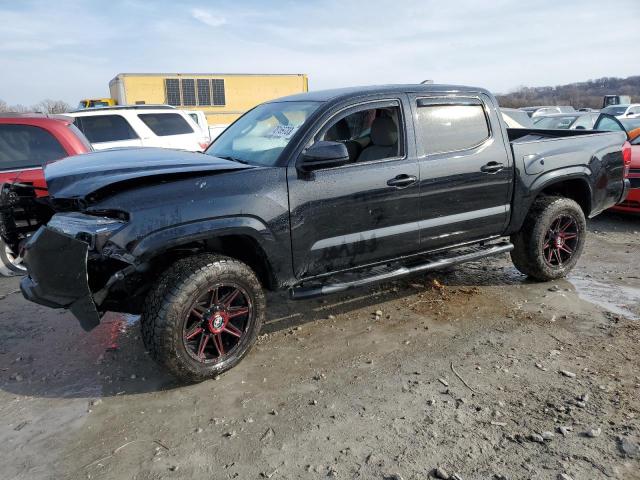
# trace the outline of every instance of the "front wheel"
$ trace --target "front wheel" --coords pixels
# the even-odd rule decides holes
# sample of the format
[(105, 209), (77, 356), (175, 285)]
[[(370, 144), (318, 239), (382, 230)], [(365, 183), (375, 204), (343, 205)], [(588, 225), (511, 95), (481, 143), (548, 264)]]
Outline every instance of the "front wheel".
[(201, 381), (215, 376), (235, 366), (247, 353), (256, 340), (265, 316), (265, 298), (260, 284), (253, 271), (243, 263), (231, 258), (212, 255), (199, 255), (178, 261), (162, 275), (156, 286), (147, 297), (141, 323), (145, 346), (155, 360), (167, 367), (177, 377), (186, 381)]
[(566, 276), (576, 264), (583, 250), (586, 231), (586, 222), (584, 214), (579, 205), (573, 200), (561, 197), (545, 197), (537, 198), (524, 222), (521, 231), (511, 237), (514, 248), (511, 253), (512, 260), (516, 268), (521, 272), (537, 280), (546, 281), (557, 279)]

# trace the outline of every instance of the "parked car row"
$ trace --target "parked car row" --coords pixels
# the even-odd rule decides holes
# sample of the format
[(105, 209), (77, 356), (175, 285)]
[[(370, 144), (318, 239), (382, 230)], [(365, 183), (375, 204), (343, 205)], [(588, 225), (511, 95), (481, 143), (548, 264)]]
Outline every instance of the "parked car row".
[(12, 188), (0, 188), (0, 274), (5, 276), (23, 273), (22, 256), (22, 246), (34, 229), (47, 215), (32, 198), (46, 197), (47, 191), (42, 168), (46, 163), (66, 157), (98, 150), (127, 147), (161, 147), (201, 152), (210, 144), (209, 129), (204, 113), (200, 111), (187, 112), (167, 106), (146, 106), (112, 106), (83, 109), (63, 115), (25, 114), (4, 114), (0, 119), (0, 185), (12, 185)]
[[(210, 142), (207, 126), (207, 133), (187, 112), (166, 106), (139, 105), (141, 106), (127, 106), (101, 107), (70, 112), (68, 115), (74, 118), (74, 123), (84, 134), (96, 150), (121, 147), (156, 147), (182, 149), (192, 151), (203, 151)], [(196, 113), (196, 119), (202, 122), (207, 120), (199, 119)]]
[(47, 196), (46, 186), (42, 168), (44, 164), (66, 157), (89, 152), (93, 150), (89, 141), (73, 123), (73, 118), (66, 116), (49, 116), (41, 114), (4, 114), (0, 119), (0, 185), (15, 185), (10, 191), (4, 188), (0, 189), (0, 273), (4, 276), (25, 272), (22, 263), (21, 248), (25, 239), (33, 231), (33, 227), (43, 219), (39, 203), (30, 201), (34, 197), (39, 198)]

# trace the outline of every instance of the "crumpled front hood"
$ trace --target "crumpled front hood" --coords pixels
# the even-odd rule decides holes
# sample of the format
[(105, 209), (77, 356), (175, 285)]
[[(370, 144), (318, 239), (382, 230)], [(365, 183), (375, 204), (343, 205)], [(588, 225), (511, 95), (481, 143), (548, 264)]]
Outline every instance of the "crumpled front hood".
[(143, 182), (147, 179), (151, 181), (181, 177), (191, 174), (196, 175), (200, 172), (230, 171), (255, 167), (199, 153), (157, 148), (118, 148), (69, 157), (46, 165), (43, 171), (51, 198), (82, 199), (101, 189), (138, 180)]

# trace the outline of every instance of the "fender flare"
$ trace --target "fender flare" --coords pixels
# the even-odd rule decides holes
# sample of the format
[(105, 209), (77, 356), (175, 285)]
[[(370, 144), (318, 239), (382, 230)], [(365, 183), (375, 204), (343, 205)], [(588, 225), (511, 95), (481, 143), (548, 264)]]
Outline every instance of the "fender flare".
[(524, 195), (518, 195), (517, 188), (514, 196), (511, 220), (505, 234), (509, 235), (519, 231), (532, 205), (535, 200), (543, 190), (553, 185), (572, 180), (578, 180), (583, 182), (587, 188), (589, 193), (589, 203), (587, 215), (588, 216), (593, 207), (593, 188), (590, 181), (592, 174), (591, 169), (586, 166), (573, 166), (546, 172), (535, 179), (529, 186), (523, 185), (519, 187), (527, 193)]
[(530, 188), (531, 195), (534, 199), (544, 189), (556, 183), (561, 183), (568, 180), (582, 180), (587, 187), (591, 198), (592, 193), (592, 188), (589, 179), (592, 175), (592, 172), (590, 168), (586, 166), (576, 166), (572, 167), (568, 167), (546, 172), (538, 177), (531, 185)]
[(249, 216), (235, 216), (233, 217), (221, 217), (176, 225), (156, 231), (146, 236), (136, 244), (132, 251), (132, 255), (142, 262), (146, 261), (172, 248), (196, 241), (201, 241), (226, 235), (244, 235), (254, 239), (269, 257), (276, 245), (275, 237), (265, 224), (257, 218)]

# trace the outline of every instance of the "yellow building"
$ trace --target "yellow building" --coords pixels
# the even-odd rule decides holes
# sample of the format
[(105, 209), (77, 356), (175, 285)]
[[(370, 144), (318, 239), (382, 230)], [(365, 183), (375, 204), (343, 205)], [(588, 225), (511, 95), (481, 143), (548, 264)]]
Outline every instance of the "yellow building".
[(199, 74), (177, 73), (120, 73), (109, 82), (110, 94), (120, 105), (149, 104), (167, 104), (186, 109), (195, 109), (204, 111), (210, 125), (231, 123), (249, 109), (262, 102), (284, 96), (308, 91), (308, 79), (306, 74)]

